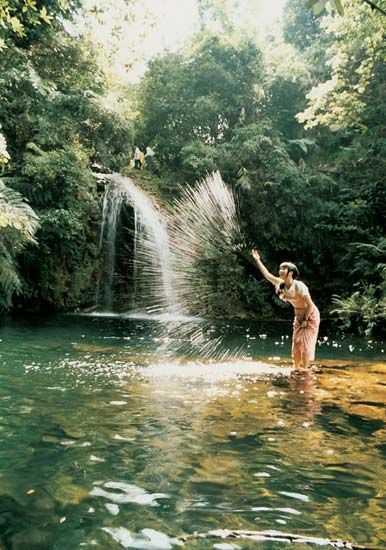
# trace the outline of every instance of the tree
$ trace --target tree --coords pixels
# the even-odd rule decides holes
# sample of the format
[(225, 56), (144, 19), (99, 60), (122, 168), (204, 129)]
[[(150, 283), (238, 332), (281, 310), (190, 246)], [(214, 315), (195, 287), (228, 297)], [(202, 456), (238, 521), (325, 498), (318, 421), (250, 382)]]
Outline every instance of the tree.
[(331, 68), (330, 78), (314, 86), (307, 96), (309, 106), (296, 118), (308, 128), (313, 128), (320, 125), (328, 127), (334, 131), (341, 128), (351, 128), (357, 131), (364, 131), (372, 124), (380, 120), (385, 108), (383, 91), (386, 79), (386, 46), (384, 38), (384, 16), (373, 12), (370, 17), (368, 7), (359, 0), (356, 0), (353, 4), (347, 5), (343, 17), (335, 16), (331, 14), (325, 17), (323, 25), (331, 40), (330, 45), (327, 50), (327, 63)]
[(80, 303), (92, 303), (94, 292), (92, 278), (98, 266), (97, 223), (99, 212), (97, 183), (91, 172), (91, 165), (95, 162), (104, 164), (106, 168), (117, 169), (126, 164), (131, 148), (131, 127), (125, 116), (106, 101), (107, 81), (102, 69), (97, 66), (94, 52), (88, 43), (61, 33), (52, 36), (46, 35), (27, 49), (10, 46), (4, 51), (0, 61), (1, 68), (0, 85), (0, 117), (11, 161), (4, 167), (4, 182), (27, 199), (40, 219), (40, 228), (36, 235), (38, 246), (26, 246), (17, 258), (21, 274), (17, 303), (56, 308), (78, 307)]
[(300, 50), (310, 47), (315, 40), (318, 40), (322, 32), (320, 24), (320, 19), (314, 14), (312, 10), (304, 10), (304, 0), (288, 0), (284, 10), (283, 23), (283, 37), (286, 42), (294, 45)]
[(19, 46), (27, 46), (51, 29), (57, 30), (59, 23), (59, 18), (67, 18), (71, 16), (80, 5), (80, 0), (7, 0), (3, 0), (1, 4), (0, 13), (0, 51), (9, 45), (16, 44)]
[[(343, 16), (345, 11), (344, 8), (344, 4), (343, 0), (308, 0), (306, 6), (308, 8), (313, 8), (314, 13), (317, 14), (321, 13), (326, 7), (328, 5), (339, 13), (339, 15)], [(374, 10), (381, 14), (386, 15), (386, 11), (377, 3), (370, 0), (363, 0), (361, 1), (372, 9), (370, 10)]]
[(183, 147), (195, 139), (205, 144), (214, 144), (228, 139), (233, 129), (239, 122), (242, 113), (246, 123), (255, 119), (257, 105), (255, 89), (259, 82), (262, 73), (261, 54), (254, 44), (246, 42), (235, 45), (226, 39), (204, 33), (197, 38), (190, 52), (184, 54), (169, 54), (152, 62), (142, 84), (139, 112), (140, 121), (138, 138), (141, 142), (157, 144), (159, 156), (163, 162), (176, 167), (180, 164), (180, 153)]
[(295, 115), (306, 106), (305, 95), (313, 83), (313, 69), (310, 68), (303, 55), (291, 44), (284, 42), (279, 38), (267, 44), (264, 53), (265, 76), (264, 93), (260, 102), (264, 113), (288, 139), (303, 137), (304, 131), (303, 126), (296, 121)]

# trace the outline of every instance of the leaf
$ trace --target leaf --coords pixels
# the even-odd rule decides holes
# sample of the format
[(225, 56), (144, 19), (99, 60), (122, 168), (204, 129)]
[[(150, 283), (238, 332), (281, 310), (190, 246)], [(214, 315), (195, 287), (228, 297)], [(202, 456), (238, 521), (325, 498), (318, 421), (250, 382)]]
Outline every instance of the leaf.
[(308, 153), (308, 149), (307, 145), (310, 146), (315, 144), (316, 143), (312, 140), (305, 138), (304, 139), (300, 139), (288, 140), (288, 143), (298, 146), (306, 155)]
[(24, 36), (25, 34), (23, 25), (17, 17), (11, 17), (10, 20), (11, 26), (13, 31), (20, 36)]
[(306, 3), (305, 7), (308, 9), (312, 8), (313, 6), (319, 2), (319, 0), (308, 0)]
[(4, 227), (16, 229), (19, 233), (18, 242), (34, 242), (33, 236), (39, 226), (37, 215), (35, 213), (28, 204), (26, 204), (22, 196), (17, 192), (10, 188), (7, 188), (0, 180), (0, 211), (2, 223), (0, 224)]
[(313, 10), (315, 15), (319, 15), (325, 8), (327, 1), (328, 0), (318, 0), (318, 2), (314, 5)]
[(59, 4), (61, 11), (65, 12), (69, 7), (69, 3), (68, 0), (59, 0)]
[(33, 9), (31, 10), (37, 11), (36, 2), (35, 0), (26, 0), (26, 6), (28, 6), (28, 8)]
[(47, 11), (45, 6), (43, 6), (40, 10), (39, 14), (42, 20), (48, 24), (50, 24), (52, 19), (54, 19), (53, 16), (50, 16)]
[(341, 0), (331, 0), (331, 2), (333, 6), (339, 14), (339, 15), (343, 16), (344, 14), (344, 10), (343, 5)]
[[(309, 9), (313, 8), (315, 15), (319, 15), (322, 12), (326, 5), (328, 0), (308, 0), (306, 3), (306, 8)], [(329, 0), (331, 4), (342, 17), (344, 13), (343, 5), (341, 0)]]

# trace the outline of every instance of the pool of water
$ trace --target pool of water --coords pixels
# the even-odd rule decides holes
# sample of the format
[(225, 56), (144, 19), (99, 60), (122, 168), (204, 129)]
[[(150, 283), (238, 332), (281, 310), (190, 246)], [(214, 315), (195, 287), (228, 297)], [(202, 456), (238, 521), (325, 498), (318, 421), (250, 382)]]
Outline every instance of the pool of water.
[[(271, 530), (317, 537), (337, 538), (386, 547), (386, 367), (383, 342), (367, 339), (334, 338), (332, 334), (321, 334), (317, 354), (316, 370), (294, 374), (290, 367), (290, 324), (276, 325), (248, 322), (218, 322), (111, 316), (67, 316), (2, 321), (0, 334), (0, 548), (12, 549), (139, 548), (156, 549), (179, 548), (177, 536), (216, 529)], [(186, 542), (183, 548), (254, 548), (257, 544), (241, 540), (201, 539)], [(282, 548), (285, 544), (264, 542), (263, 548)]]

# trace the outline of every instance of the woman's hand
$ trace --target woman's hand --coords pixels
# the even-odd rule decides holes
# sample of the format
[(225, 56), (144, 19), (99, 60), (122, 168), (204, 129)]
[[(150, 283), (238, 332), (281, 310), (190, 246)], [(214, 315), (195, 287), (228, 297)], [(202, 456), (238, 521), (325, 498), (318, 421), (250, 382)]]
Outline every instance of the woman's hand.
[(306, 328), (308, 325), (308, 320), (304, 319), (301, 324), (301, 328)]
[(270, 282), (275, 285), (277, 285), (283, 282), (280, 278), (275, 276), (271, 273), (269, 271), (265, 266), (262, 261), (259, 252), (255, 249), (254, 248), (251, 252), (252, 256), (256, 263), (257, 267), (262, 274), (264, 278), (265, 278)]
[(256, 262), (259, 262), (261, 260), (259, 252), (255, 249), (253, 249), (252, 252), (252, 256)]

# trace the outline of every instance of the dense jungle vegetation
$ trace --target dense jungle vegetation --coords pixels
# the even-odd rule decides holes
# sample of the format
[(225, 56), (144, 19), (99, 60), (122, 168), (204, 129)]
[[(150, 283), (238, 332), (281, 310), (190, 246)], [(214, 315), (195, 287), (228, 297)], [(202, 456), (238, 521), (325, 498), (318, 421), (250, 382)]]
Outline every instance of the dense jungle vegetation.
[[(386, 115), (386, 0), (377, 0), (378, 10), (361, 0), (318, 2), (320, 14), (306, 8), (304, 0), (288, 0), (283, 17), (283, 31), (262, 40), (237, 28), (227, 2), (200, 0), (201, 30), (178, 52), (164, 52), (152, 59), (139, 84), (130, 84), (112, 76), (108, 62), (85, 32), (78, 32), (72, 22), (85, 15), (81, 0), (6, 0), (0, 9), (0, 301), (1, 310), (68, 310), (92, 305), (98, 264), (98, 237), (101, 190), (91, 172), (96, 166), (129, 174), (135, 144), (152, 146), (156, 153), (156, 174), (144, 183), (167, 202), (178, 194), (179, 185), (191, 184), (216, 169), (237, 194), (246, 250), (255, 245), (272, 271), (283, 260), (295, 261), (325, 317), (333, 313), (342, 326), (368, 334), (381, 329), (386, 317), (386, 239), (385, 235)], [(200, 312), (209, 315), (289, 316), (290, 312), (272, 295), (269, 285), (253, 274), (248, 263), (232, 250), (202, 267), (202, 276), (213, 281), (213, 294)], [(135, 0), (126, 5), (135, 14)], [(216, 33), (208, 22), (216, 20)]]

